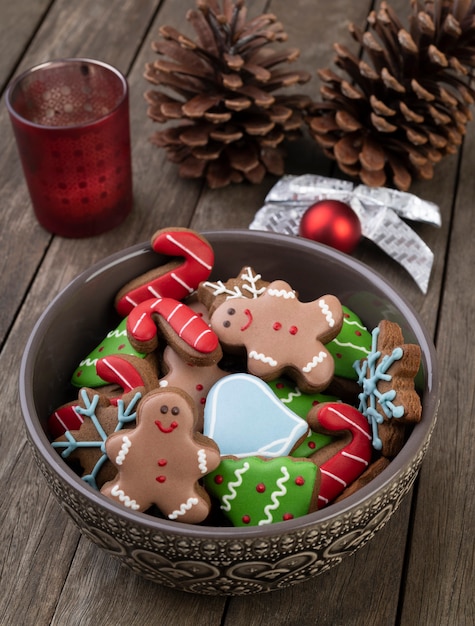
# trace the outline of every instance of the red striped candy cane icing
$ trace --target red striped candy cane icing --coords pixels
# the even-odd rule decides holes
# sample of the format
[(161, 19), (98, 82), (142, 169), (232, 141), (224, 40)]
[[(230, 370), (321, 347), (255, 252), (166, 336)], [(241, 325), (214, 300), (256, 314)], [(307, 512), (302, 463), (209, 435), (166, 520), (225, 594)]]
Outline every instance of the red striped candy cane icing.
[(127, 330), (131, 339), (140, 344), (151, 344), (152, 350), (156, 347), (157, 325), (161, 324), (161, 320), (165, 321), (179, 338), (196, 351), (207, 354), (212, 352), (218, 348), (219, 344), (217, 336), (203, 320), (201, 316), (197, 314), (188, 306), (171, 298), (157, 298), (159, 299), (148, 300), (136, 306), (129, 315), (127, 321)]
[[(348, 444), (338, 451), (332, 457), (320, 464), (321, 482), (318, 498), (318, 507), (322, 508), (331, 502), (366, 469), (370, 462), (372, 453), (371, 432), (368, 422), (364, 415), (352, 406), (342, 403), (326, 403), (313, 407), (308, 416), (308, 422), (312, 430), (323, 432), (330, 434), (349, 432), (352, 436)], [(312, 457), (318, 462), (318, 452)]]
[(116, 300), (116, 308), (120, 315), (126, 316), (137, 305), (151, 298), (166, 297), (181, 300), (192, 293), (200, 283), (209, 277), (214, 261), (214, 252), (207, 240), (192, 230), (183, 228), (158, 230), (153, 236), (151, 242), (153, 250), (158, 253), (173, 257), (181, 257), (183, 261), (175, 260), (146, 274), (127, 285), (120, 291)]
[(110, 355), (99, 359), (96, 365), (96, 370), (99, 376), (108, 382), (117, 384), (123, 389), (125, 393), (129, 392), (138, 387), (146, 386), (143, 377), (138, 370), (131, 362), (118, 355)]

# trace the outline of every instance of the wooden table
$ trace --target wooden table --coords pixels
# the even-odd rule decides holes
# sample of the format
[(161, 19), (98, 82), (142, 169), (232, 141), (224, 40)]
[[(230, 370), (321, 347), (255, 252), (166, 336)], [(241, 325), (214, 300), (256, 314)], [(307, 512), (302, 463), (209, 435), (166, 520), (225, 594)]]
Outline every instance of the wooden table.
[[(199, 625), (315, 624), (324, 625), (458, 625), (475, 623), (474, 579), (475, 559), (475, 527), (474, 382), (475, 342), (469, 333), (475, 316), (474, 266), (475, 122), (470, 125), (461, 151), (438, 164), (433, 181), (414, 184), (410, 191), (441, 206), (443, 227), (417, 226), (417, 230), (436, 255), (428, 293), (424, 296), (403, 269), (366, 240), (354, 254), (379, 271), (416, 306), (436, 342), (442, 373), (442, 394), (438, 425), (416, 487), (384, 529), (369, 544), (329, 572), (294, 587), (268, 595), (236, 598), (194, 596), (167, 589), (133, 576), (81, 535), (53, 499), (29, 452), (24, 435), (17, 390), (20, 359), (30, 331), (44, 307), (76, 275), (96, 261), (124, 247), (147, 239), (156, 228), (171, 225), (207, 229), (247, 227), (276, 179), (269, 177), (259, 186), (241, 185), (211, 192), (198, 181), (182, 181), (163, 153), (147, 141), (156, 127), (147, 117), (143, 93), (149, 86), (143, 78), (144, 64), (156, 58), (150, 47), (163, 23), (186, 29), (184, 15), (194, 0), (14, 0), (0, 0), (0, 88), (23, 69), (48, 59), (69, 56), (86, 56), (112, 63), (126, 74), (130, 83), (135, 201), (133, 213), (123, 226), (95, 239), (69, 240), (52, 236), (38, 225), (33, 216), (5, 106), (0, 109), (0, 187), (1, 191), (0, 272), (2, 286), (0, 313), (2, 392), (0, 443), (1, 534), (0, 553), (0, 625), (55, 624)], [(271, 10), (283, 21), (291, 44), (301, 48), (300, 66), (312, 72), (332, 62), (332, 42), (350, 42), (346, 27), (350, 20), (362, 25), (372, 4), (369, 0), (295, 0), (248, 1), (252, 13)], [(291, 148), (286, 172), (340, 175), (312, 143), (306, 140)], [(408, 12), (409, 1), (393, 0), (401, 16)], [(304, 90), (317, 99), (318, 83), (316, 77)]]

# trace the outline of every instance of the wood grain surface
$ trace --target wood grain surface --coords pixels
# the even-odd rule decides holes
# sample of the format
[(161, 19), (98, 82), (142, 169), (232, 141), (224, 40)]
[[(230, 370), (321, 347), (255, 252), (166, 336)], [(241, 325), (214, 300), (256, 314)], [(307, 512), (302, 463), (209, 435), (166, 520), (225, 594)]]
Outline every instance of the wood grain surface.
[[(211, 191), (199, 181), (179, 180), (176, 168), (148, 140), (156, 127), (146, 116), (144, 65), (155, 58), (150, 46), (162, 24), (171, 24), (184, 32), (188, 27), (184, 16), (194, 0), (15, 0), (0, 0), (0, 89), (15, 74), (46, 59), (73, 56), (93, 57), (112, 63), (125, 73), (129, 80), (135, 199), (133, 213), (121, 227), (93, 239), (69, 240), (51, 236), (34, 219), (5, 105), (0, 109), (0, 186), (2, 193), (0, 216), (0, 270), (1, 282), (0, 331), (2, 386), (0, 417), (0, 570), (1, 574), (0, 619), (1, 626), (118, 624), (130, 626), (195, 624), (201, 626), (311, 625), (346, 626), (426, 625), (461, 626), (475, 623), (474, 577), (475, 563), (474, 413), (475, 343), (470, 333), (475, 316), (474, 268), (475, 122), (469, 128), (461, 151), (439, 163), (434, 180), (415, 183), (410, 191), (440, 205), (443, 221), (441, 229), (421, 224), (415, 228), (436, 254), (428, 294), (423, 295), (409, 276), (370, 242), (362, 241), (354, 255), (376, 269), (401, 291), (420, 313), (436, 343), (442, 375), (442, 391), (438, 424), (422, 472), (410, 497), (371, 542), (331, 570), (302, 584), (267, 595), (237, 598), (206, 597), (176, 592), (133, 576), (81, 535), (53, 499), (29, 452), (21, 424), (17, 387), (21, 354), (34, 323), (52, 298), (75, 276), (96, 261), (123, 247), (148, 239), (153, 230), (167, 225), (190, 226), (199, 230), (247, 227), (276, 179), (269, 175), (259, 186), (243, 185)], [(298, 65), (315, 76), (303, 89), (316, 99), (318, 94), (317, 68), (332, 64), (334, 41), (353, 45), (346, 28), (351, 20), (362, 26), (373, 3), (368, 0), (271, 0), (248, 0), (250, 15), (271, 10), (284, 23), (291, 45), (302, 49)], [(288, 148), (287, 172), (342, 176), (307, 137)], [(403, 16), (409, 13), (409, 0), (392, 0), (391, 5)]]

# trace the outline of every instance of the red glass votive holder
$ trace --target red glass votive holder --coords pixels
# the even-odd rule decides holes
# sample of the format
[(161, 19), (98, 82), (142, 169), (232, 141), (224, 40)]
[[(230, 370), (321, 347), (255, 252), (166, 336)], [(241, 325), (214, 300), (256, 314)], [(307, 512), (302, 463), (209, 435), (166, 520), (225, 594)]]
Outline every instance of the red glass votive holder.
[(7, 88), (6, 101), (34, 211), (40, 224), (50, 232), (65, 237), (84, 237), (100, 234), (118, 225), (127, 217), (133, 207), (128, 87), (125, 77), (116, 69), (102, 62), (88, 59), (63, 59), (38, 65), (18, 76)]

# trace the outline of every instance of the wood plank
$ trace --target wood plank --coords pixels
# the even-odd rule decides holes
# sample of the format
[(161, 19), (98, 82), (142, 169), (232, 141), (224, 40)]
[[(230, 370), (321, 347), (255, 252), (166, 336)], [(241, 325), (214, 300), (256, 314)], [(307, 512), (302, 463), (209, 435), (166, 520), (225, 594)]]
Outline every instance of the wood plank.
[(15, 2), (8, 0), (0, 0), (0, 94), (11, 75), (14, 71), (25, 49), (48, 10), (51, 3), (50, 0), (38, 0), (33, 3), (28, 0), (19, 0)]
[(217, 597), (206, 597), (186, 593), (163, 587), (135, 575), (115, 559), (100, 550), (88, 540), (82, 539), (54, 616), (53, 624), (126, 624), (130, 626), (142, 626), (150, 624), (178, 625), (193, 624), (200, 626), (220, 626), (225, 599)]
[[(175, 167), (146, 140), (156, 127), (146, 118), (143, 92), (148, 86), (142, 77), (144, 61), (154, 59), (149, 47), (160, 24), (166, 23), (185, 28), (182, 3), (164, 1), (136, 59), (135, 51), (159, 2), (121, 2), (122, 11), (113, 3), (86, 1), (77, 6), (58, 0), (22, 63), (26, 67), (45, 56), (87, 54), (108, 60), (127, 72), (135, 57), (129, 76), (135, 186), (135, 209), (127, 224), (94, 240), (70, 241), (49, 238), (32, 219), (11, 140), (0, 157), (0, 183), (3, 193), (2, 223), (9, 226), (0, 232), (2, 255), (0, 270), (6, 281), (0, 314), (0, 337), (5, 335), (38, 265), (40, 269), (0, 357), (4, 380), (5, 405), (0, 452), (6, 461), (0, 469), (3, 501), (11, 504), (0, 513), (2, 580), (0, 623), (102, 623), (106, 622), (183, 624), (188, 618), (199, 624), (220, 624), (225, 600), (178, 593), (136, 578), (84, 538), (78, 542), (78, 532), (53, 501), (32, 459), (25, 454), (16, 389), (19, 353), (38, 315), (52, 298), (77, 273), (108, 253), (147, 238), (157, 226), (190, 224), (199, 229), (247, 226), (274, 180), (270, 176), (259, 186), (242, 185), (213, 192), (202, 188), (201, 182), (179, 180)], [(416, 615), (425, 623), (459, 623), (465, 600), (473, 585), (473, 497), (467, 500), (463, 485), (467, 485), (474, 470), (468, 443), (473, 432), (464, 418), (474, 402), (467, 388), (472, 359), (463, 328), (452, 328), (453, 315), (470, 323), (471, 296), (463, 303), (460, 317), (460, 292), (470, 279), (469, 270), (459, 271), (462, 252), (468, 269), (472, 258), (462, 244), (472, 224), (468, 209), (473, 195), (469, 179), (470, 149), (465, 156), (464, 194), (459, 196), (454, 237), (450, 249), (449, 299), (444, 300), (439, 350), (444, 364), (467, 353), (466, 370), (454, 362), (452, 380), (445, 382), (447, 398), (458, 399), (459, 418), (447, 405), (440, 415), (450, 414), (430, 452), (414, 498), (417, 508), (401, 623), (412, 625)], [(366, 546), (332, 570), (301, 585), (265, 596), (231, 599), (223, 624), (230, 625), (277, 623), (313, 623), (315, 615), (324, 624), (395, 624), (397, 617), (398, 591), (401, 578), (411, 500), (407, 498), (385, 528)], [(420, 311), (430, 330), (435, 331), (441, 290), (457, 158), (451, 158), (439, 166), (435, 181), (416, 184), (411, 191), (442, 205), (444, 228), (419, 227), (420, 234), (437, 253), (429, 295), (423, 297), (406, 274), (371, 245), (364, 242), (355, 254), (383, 273)], [(345, 40), (347, 19), (363, 22), (369, 3), (332, 2), (331, 11), (323, 0), (302, 0), (298, 4), (274, 0), (269, 7), (281, 18), (289, 34), (289, 43), (305, 42), (300, 63), (313, 70), (332, 61), (331, 42)], [(306, 141), (290, 146), (289, 172), (329, 173), (331, 165)], [(456, 465), (447, 472), (446, 444), (462, 450)], [(473, 598), (466, 603), (466, 615), (474, 621)], [(112, 604), (103, 590), (114, 585), (115, 596)], [(463, 476), (459, 487), (451, 484), (455, 470)], [(0, 113), (0, 130), (8, 127), (5, 112)], [(464, 530), (460, 540), (449, 530), (458, 526)], [(437, 552), (439, 535), (443, 537), (443, 552)], [(402, 9), (408, 4), (400, 0), (390, 3)], [(465, 507), (466, 517), (452, 515)], [(32, 244), (21, 249), (25, 236)], [(266, 3), (252, 3), (253, 9)]]
[[(284, 590), (266, 594), (231, 600), (223, 626), (258, 626), (272, 623), (276, 626), (285, 626), (291, 624), (317, 624), (321, 626), (387, 626), (395, 623), (395, 606), (397, 602), (403, 556), (399, 539), (400, 532), (405, 526), (410, 507), (410, 498), (407, 498), (386, 525), (368, 544), (333, 568), (307, 581)], [(379, 560), (379, 568), (375, 565)]]
[[(46, 22), (42, 25), (17, 71), (21, 71), (47, 59), (70, 56), (88, 56), (112, 63), (126, 74), (135, 56), (136, 50), (146, 33), (149, 22), (155, 11), (158, 0), (128, 0), (119, 3), (87, 0), (72, 7), (66, 0), (58, 0), (51, 9)], [(0, 110), (0, 131), (4, 141), (0, 159), (0, 187), (2, 191), (2, 208), (0, 236), (0, 271), (2, 278), (2, 291), (0, 311), (0, 345), (8, 331), (9, 322), (20, 305), (25, 292), (51, 240), (51, 236), (39, 226), (34, 217), (6, 109)], [(130, 37), (130, 31), (135, 33), (134, 38)]]
[(475, 574), (475, 492), (472, 481), (475, 474), (475, 458), (473, 452), (473, 441), (475, 434), (473, 415), (475, 396), (473, 377), (475, 369), (474, 345), (470, 329), (475, 320), (475, 290), (473, 286), (473, 268), (475, 264), (475, 253), (472, 234), (475, 227), (473, 162), (475, 158), (475, 128), (473, 123), (469, 126), (463, 147), (461, 168), (446, 268), (445, 286), (437, 333), (437, 350), (442, 373), (441, 401), (438, 422), (420, 478), (417, 508), (413, 523), (413, 537), (406, 582), (401, 624), (409, 626), (421, 620), (434, 625), (456, 624), (461, 626), (475, 623), (475, 600), (474, 596)]

